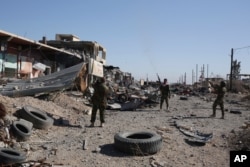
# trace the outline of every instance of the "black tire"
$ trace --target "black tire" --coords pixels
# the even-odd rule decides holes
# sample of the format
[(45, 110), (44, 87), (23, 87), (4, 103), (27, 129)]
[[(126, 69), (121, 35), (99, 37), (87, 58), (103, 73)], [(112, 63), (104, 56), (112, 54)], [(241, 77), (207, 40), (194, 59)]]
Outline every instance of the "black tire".
[(34, 107), (28, 106), (24, 106), (20, 113), (20, 116), (24, 119), (33, 123), (33, 127), (39, 129), (46, 129), (50, 128), (53, 124), (54, 120), (50, 117), (48, 117), (46, 113)]
[(28, 140), (32, 133), (30, 129), (31, 128), (29, 128), (24, 124), (22, 122), (14, 121), (11, 127), (11, 130), (14, 137), (17, 137), (15, 138), (19, 141), (24, 141)]
[(18, 151), (8, 148), (0, 148), (0, 164), (11, 164), (20, 163), (25, 161), (26, 157), (24, 154)]
[(114, 143), (116, 148), (121, 151), (127, 153), (134, 155), (148, 155), (157, 153), (162, 147), (162, 137), (159, 135), (155, 133), (149, 132), (120, 132), (122, 133), (117, 133), (114, 137)]

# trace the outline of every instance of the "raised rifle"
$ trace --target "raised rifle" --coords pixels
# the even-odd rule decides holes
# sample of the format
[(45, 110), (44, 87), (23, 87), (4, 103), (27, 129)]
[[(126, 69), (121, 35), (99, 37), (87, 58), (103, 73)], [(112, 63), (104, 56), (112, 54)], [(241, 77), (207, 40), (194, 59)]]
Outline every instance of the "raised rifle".
[(156, 74), (158, 78), (159, 84), (161, 84), (161, 80), (158, 74), (159, 73)]

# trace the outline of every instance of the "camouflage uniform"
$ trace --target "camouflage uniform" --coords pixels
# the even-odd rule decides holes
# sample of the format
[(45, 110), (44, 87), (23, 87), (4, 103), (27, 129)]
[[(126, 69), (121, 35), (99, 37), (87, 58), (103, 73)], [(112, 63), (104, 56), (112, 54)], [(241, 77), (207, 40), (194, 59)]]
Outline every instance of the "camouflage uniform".
[(168, 83), (167, 85), (163, 85), (163, 83), (160, 87), (161, 94), (160, 109), (162, 109), (162, 106), (165, 99), (167, 110), (168, 110), (169, 105), (170, 91)]
[(216, 109), (217, 105), (219, 105), (221, 109), (222, 114), (221, 118), (224, 119), (224, 96), (226, 92), (227, 91), (225, 86), (225, 82), (222, 81), (218, 89), (217, 90), (217, 96), (214, 102), (212, 108), (213, 106), (213, 114), (210, 116), (215, 117), (216, 115)]
[(103, 83), (99, 82), (97, 82), (93, 85), (94, 91), (94, 93), (92, 97), (92, 101), (93, 105), (91, 117), (91, 123), (94, 123), (96, 119), (96, 115), (98, 108), (99, 110), (101, 124), (105, 122), (105, 118), (104, 114), (107, 103), (108, 88), (103, 81)]

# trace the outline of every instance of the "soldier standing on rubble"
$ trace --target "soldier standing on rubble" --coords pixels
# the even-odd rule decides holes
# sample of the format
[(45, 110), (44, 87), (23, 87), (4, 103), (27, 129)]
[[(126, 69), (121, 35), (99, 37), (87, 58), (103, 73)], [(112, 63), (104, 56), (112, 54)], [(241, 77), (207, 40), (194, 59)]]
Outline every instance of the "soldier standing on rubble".
[(170, 90), (168, 82), (167, 84), (167, 80), (165, 77), (163, 84), (161, 84), (160, 89), (159, 87), (161, 94), (160, 107), (160, 111), (162, 110), (162, 106), (164, 101), (166, 102), (166, 108), (168, 112), (169, 110), (169, 106)]
[(92, 109), (91, 119), (91, 123), (90, 127), (94, 127), (94, 125), (96, 118), (97, 111), (99, 108), (100, 119), (100, 123), (101, 121), (100, 127), (103, 127), (105, 122), (105, 118), (104, 114), (107, 103), (107, 98), (109, 90), (107, 86), (105, 84), (105, 80), (104, 78), (100, 78), (93, 86), (94, 90), (94, 93), (91, 99), (92, 99), (93, 108)]
[(214, 102), (212, 107), (213, 109), (213, 114), (209, 117), (215, 117), (216, 115), (216, 109), (217, 105), (219, 105), (221, 109), (222, 114), (221, 119), (224, 119), (224, 96), (227, 90), (226, 88), (226, 84), (225, 81), (221, 81), (219, 87), (218, 86), (216, 87), (210, 82), (208, 83), (210, 83), (212, 87), (216, 89), (215, 91), (217, 95), (217, 96)]

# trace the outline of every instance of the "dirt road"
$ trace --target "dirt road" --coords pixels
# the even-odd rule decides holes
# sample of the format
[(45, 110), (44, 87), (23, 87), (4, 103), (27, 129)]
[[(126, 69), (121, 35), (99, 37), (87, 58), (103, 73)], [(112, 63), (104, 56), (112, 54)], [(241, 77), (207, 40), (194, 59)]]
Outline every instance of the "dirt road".
[[(8, 108), (10, 115), (14, 113), (18, 107), (22, 107), (26, 105), (31, 105), (45, 111), (54, 118), (56, 124), (48, 130), (33, 129), (32, 135), (28, 141), (15, 144), (15, 147), (27, 153), (27, 161), (38, 161), (43, 160), (44, 164), (51, 164), (64, 166), (87, 167), (128, 167), (145, 167), (156, 166), (171, 167), (212, 166), (229, 167), (229, 151), (232, 150), (231, 138), (241, 131), (243, 123), (250, 120), (250, 112), (249, 101), (241, 102), (243, 95), (229, 94), (226, 98), (225, 108), (227, 109), (224, 120), (220, 119), (221, 113), (218, 108), (216, 118), (209, 118), (212, 112), (211, 108), (214, 96), (190, 97), (186, 100), (180, 100), (180, 96), (173, 96), (170, 100), (170, 112), (163, 111), (159, 112), (159, 107), (151, 108), (139, 109), (135, 111), (122, 111), (106, 110), (106, 127), (99, 127), (99, 121), (96, 122), (96, 127), (90, 129), (88, 126), (90, 122), (90, 115), (86, 115), (83, 111), (90, 109), (90, 107), (85, 106), (78, 97), (70, 97), (62, 93), (58, 95), (51, 101), (40, 100), (32, 97), (10, 98), (1, 96), (0, 100), (5, 103)], [(156, 132), (162, 136), (163, 140), (163, 145), (161, 150), (157, 153), (153, 155), (141, 156), (135, 156), (126, 154), (119, 151), (114, 148), (114, 134), (124, 131), (147, 131)], [(192, 131), (198, 131), (204, 133), (212, 133), (213, 137), (209, 142), (202, 146), (188, 143), (187, 140), (189, 137), (185, 135), (176, 127), (176, 123), (180, 126)], [(230, 109), (239, 109), (243, 114), (237, 114), (229, 113)], [(82, 149), (84, 140), (85, 144), (86, 149)]]

